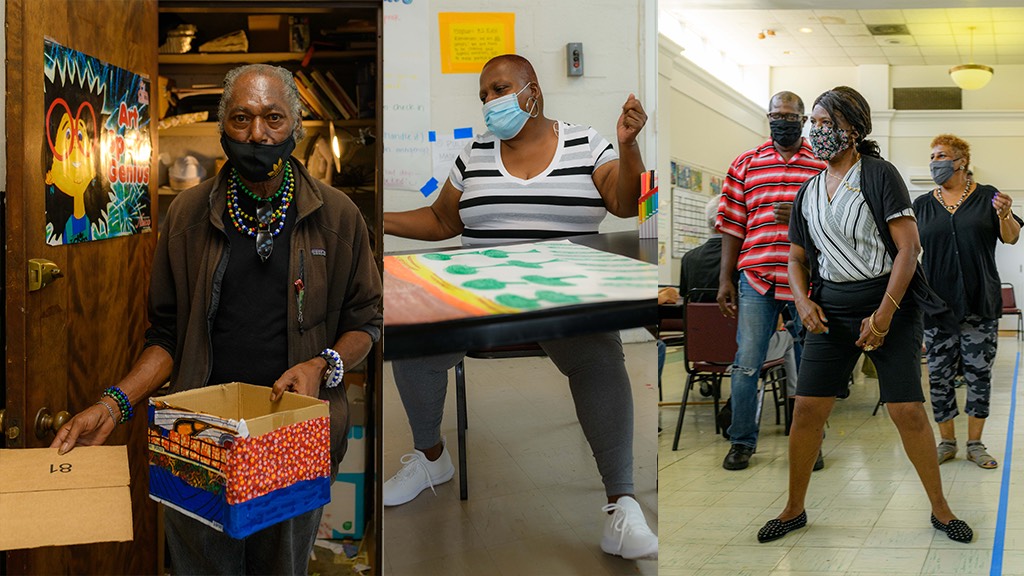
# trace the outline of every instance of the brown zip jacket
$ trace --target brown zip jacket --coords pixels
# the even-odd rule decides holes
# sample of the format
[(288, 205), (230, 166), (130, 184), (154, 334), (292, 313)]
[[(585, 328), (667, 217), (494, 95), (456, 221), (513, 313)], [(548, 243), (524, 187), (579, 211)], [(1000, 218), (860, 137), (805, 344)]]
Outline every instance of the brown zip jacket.
[[(381, 308), (382, 286), (362, 214), (345, 194), (312, 178), (305, 168), (292, 159), (296, 179), (295, 202), (297, 218), (290, 240), (289, 278), (300, 278), (300, 265), (306, 293), (300, 315), (297, 298), (289, 298), (287, 335), (289, 367), (308, 360), (335, 343), (344, 332), (374, 327), (378, 336), (382, 321)], [(211, 372), (211, 332), (219, 301), (221, 281), (227, 267), (225, 221), (227, 180), (229, 165), (214, 177), (180, 194), (171, 205), (161, 229), (153, 264), (146, 346), (160, 345), (173, 357), (170, 393), (208, 386)], [(332, 475), (344, 454), (347, 445), (348, 413), (344, 385), (333, 389), (321, 388), (320, 398), (330, 401)]]

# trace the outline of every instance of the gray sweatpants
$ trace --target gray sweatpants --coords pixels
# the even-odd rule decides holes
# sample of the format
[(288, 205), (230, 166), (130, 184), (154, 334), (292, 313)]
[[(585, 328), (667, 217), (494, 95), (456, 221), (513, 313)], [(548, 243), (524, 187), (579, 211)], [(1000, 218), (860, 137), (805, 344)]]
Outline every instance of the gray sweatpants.
[[(624, 361), (621, 340), (618, 332), (607, 332), (538, 343), (560, 371), (567, 376), (578, 419), (592, 450), (608, 495), (633, 494), (633, 415), (632, 392)], [(396, 384), (408, 416), (413, 435), (415, 448), (422, 451), (437, 445), (441, 440), (440, 432), (449, 372), (465, 355), (464, 351), (442, 355), (394, 361), (392, 366)]]

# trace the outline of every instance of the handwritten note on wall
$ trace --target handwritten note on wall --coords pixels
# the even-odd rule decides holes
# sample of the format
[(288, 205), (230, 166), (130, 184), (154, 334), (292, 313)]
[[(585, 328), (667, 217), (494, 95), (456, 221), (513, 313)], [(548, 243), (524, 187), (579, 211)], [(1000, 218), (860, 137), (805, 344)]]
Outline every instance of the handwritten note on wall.
[(386, 38), (401, 40), (385, 42), (383, 77), (384, 90), (383, 101), (384, 123), (382, 144), (384, 149), (384, 188), (417, 191), (431, 176), (431, 147), (427, 137), (430, 127), (430, 71), (429, 28), (424, 24), (429, 18), (429, 4), (424, 0), (411, 2), (384, 2), (384, 25)]
[(479, 73), (486, 62), (491, 58), (498, 55), (515, 52), (514, 13), (443, 13), (438, 13), (442, 74), (463, 73)]

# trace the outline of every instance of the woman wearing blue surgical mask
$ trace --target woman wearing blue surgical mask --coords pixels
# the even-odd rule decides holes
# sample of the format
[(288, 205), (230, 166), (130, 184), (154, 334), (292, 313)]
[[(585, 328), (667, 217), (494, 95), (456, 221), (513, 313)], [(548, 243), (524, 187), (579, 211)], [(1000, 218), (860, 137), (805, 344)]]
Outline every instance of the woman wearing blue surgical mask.
[(998, 321), (1002, 311), (1001, 284), (995, 260), (996, 241), (1014, 245), (1019, 238), (1021, 223), (1011, 210), (1011, 198), (994, 187), (974, 182), (969, 170), (970, 148), (967, 142), (952, 134), (942, 134), (931, 141), (931, 173), (937, 187), (917, 199), (913, 205), (924, 251), (922, 262), (928, 281), (951, 308), (959, 321), (958, 329), (952, 330), (930, 323), (926, 316), (924, 337), (927, 353), (932, 409), (941, 437), (936, 450), (940, 464), (955, 457), (958, 451), (955, 418), (959, 413), (953, 381), (961, 364), (968, 389), (965, 408), (968, 418), (966, 458), (982, 468), (993, 469), (999, 465), (980, 440), (988, 414), (991, 391), (991, 368), (996, 354)]
[[(645, 169), (636, 138), (648, 119), (639, 101), (631, 93), (618, 112), (617, 133), (618, 151), (592, 128), (547, 118), (544, 114), (544, 96), (532, 65), (519, 55), (497, 56), (485, 65), (479, 77), (479, 97), (487, 130), (462, 151), (433, 205), (412, 211), (384, 213), (384, 233), (421, 240), (445, 240), (461, 234), (464, 246), (482, 246), (595, 233), (608, 212), (620, 217), (637, 216), (641, 174)], [(603, 524), (601, 545), (603, 552), (629, 559), (656, 559), (658, 542), (633, 494), (633, 413), (631, 389), (618, 332), (606, 332), (537, 343), (568, 379), (578, 418), (595, 457), (608, 500), (601, 514), (595, 502), (595, 521)], [(392, 362), (394, 377), (413, 431), (414, 450), (401, 458), (403, 468), (383, 485), (383, 505), (396, 506), (411, 501), (426, 489), (451, 480), (455, 472), (440, 432), (448, 372), (466, 353), (457, 353)]]
[[(809, 139), (815, 155), (829, 163), (825, 170), (805, 182), (796, 196), (790, 219), (789, 278), (797, 310), (807, 332), (802, 353), (789, 446), (789, 494), (784, 510), (757, 532), (760, 543), (777, 539), (808, 524), (805, 502), (812, 469), (819, 450), (824, 425), (839, 394), (844, 391), (857, 360), (866, 353), (878, 372), (879, 392), (928, 497), (931, 509), (930, 524), (954, 541), (971, 542), (974, 532), (953, 514), (945, 498), (921, 388), (920, 353), (922, 342), (922, 313), (928, 313), (950, 326), (956, 323), (945, 304), (930, 289), (916, 260), (920, 252), (919, 236), (907, 189), (895, 166), (881, 158), (878, 143), (866, 138), (871, 131), (871, 111), (865, 98), (855, 90), (842, 85), (819, 95), (813, 106)], [(921, 526), (927, 525), (922, 511)]]

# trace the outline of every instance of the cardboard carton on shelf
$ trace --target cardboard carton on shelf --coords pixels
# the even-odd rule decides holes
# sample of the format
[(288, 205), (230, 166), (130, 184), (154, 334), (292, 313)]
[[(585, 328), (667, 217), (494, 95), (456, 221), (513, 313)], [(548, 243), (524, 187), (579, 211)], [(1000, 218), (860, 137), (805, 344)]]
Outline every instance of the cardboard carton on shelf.
[(150, 497), (236, 538), (243, 538), (263, 528), (322, 506), (330, 500), (330, 447), (328, 405), (318, 399), (286, 392), (278, 402), (270, 403), (270, 388), (232, 382), (149, 399)]
[(4, 550), (133, 540), (132, 514), (127, 449), (121, 446), (79, 446), (61, 457), (54, 448), (0, 450), (0, 550)]
[(291, 52), (291, 34), (289, 17), (284, 15), (269, 14), (267, 15), (248, 15), (248, 29), (249, 47), (251, 52)]
[(366, 521), (364, 506), (366, 491), (365, 457), (367, 448), (365, 426), (352, 425), (349, 430), (347, 451), (331, 489), (331, 501), (325, 506), (318, 535), (321, 538), (350, 538), (359, 539), (363, 538)]
[(351, 381), (346, 373), (346, 383), (350, 414), (350, 426), (347, 449), (331, 489), (331, 502), (325, 506), (317, 537), (330, 539), (345, 538), (361, 539), (364, 535), (366, 520), (364, 505), (366, 494), (366, 457), (368, 448), (366, 434), (365, 376), (353, 373)]

